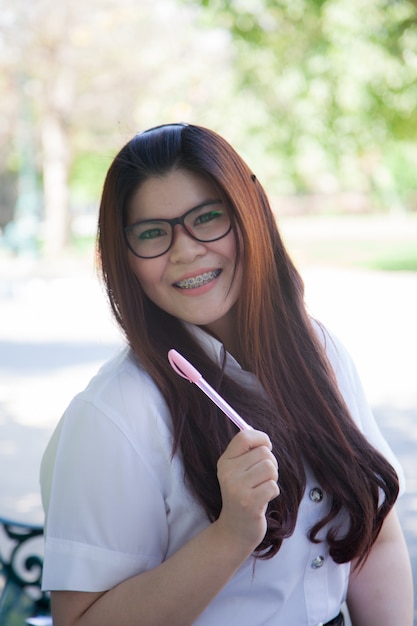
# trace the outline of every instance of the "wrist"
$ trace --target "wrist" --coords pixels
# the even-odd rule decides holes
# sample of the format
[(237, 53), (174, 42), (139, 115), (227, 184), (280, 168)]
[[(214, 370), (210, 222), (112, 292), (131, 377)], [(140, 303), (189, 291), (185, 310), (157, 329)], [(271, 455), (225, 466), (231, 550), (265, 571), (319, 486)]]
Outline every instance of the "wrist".
[(250, 557), (260, 542), (249, 539), (246, 535), (242, 534), (232, 527), (223, 521), (221, 515), (211, 526), (211, 530), (215, 539), (216, 544), (225, 555), (227, 555), (230, 562), (235, 564), (237, 568), (246, 560)]

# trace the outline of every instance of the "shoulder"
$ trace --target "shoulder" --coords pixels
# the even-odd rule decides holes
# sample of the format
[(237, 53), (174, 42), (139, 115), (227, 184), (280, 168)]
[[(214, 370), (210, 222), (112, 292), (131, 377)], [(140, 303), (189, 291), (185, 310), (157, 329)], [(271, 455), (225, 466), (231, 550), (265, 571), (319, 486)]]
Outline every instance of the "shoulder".
[(325, 351), (328, 360), (334, 373), (340, 390), (344, 396), (355, 393), (358, 384), (360, 384), (358, 373), (354, 362), (350, 354), (341, 340), (326, 327), (315, 319), (312, 320), (313, 327)]
[(110, 422), (127, 435), (129, 439), (136, 439), (145, 433), (146, 429), (153, 428), (161, 421), (169, 431), (171, 422), (168, 409), (160, 391), (151, 378), (134, 356), (130, 349), (125, 348), (120, 353), (104, 364), (85, 389), (74, 398), (63, 416), (68, 418), (79, 412), (81, 406), (89, 413), (102, 416), (103, 420)]
[(381, 431), (369, 403), (354, 361), (346, 348), (339, 338), (318, 322), (313, 319), (313, 325), (322, 344), (334, 373), (339, 390), (348, 408), (351, 417), (359, 429), (373, 446), (382, 453), (395, 468), (400, 479), (401, 488), (403, 491), (405, 482), (403, 471), (398, 460)]
[(351, 416), (361, 430), (366, 431), (368, 422), (374, 420), (355, 364), (351, 356), (346, 348), (339, 338), (323, 325), (315, 320), (313, 320), (313, 325), (322, 344), (329, 362), (334, 374), (338, 388), (350, 412)]
[(148, 374), (135, 359), (130, 350), (126, 348), (110, 360), (104, 364), (85, 389), (75, 396), (65, 411), (53, 435), (48, 447), (54, 457), (58, 448), (76, 449), (88, 442), (89, 446), (104, 455), (108, 454), (108, 449), (118, 449), (120, 454), (132, 454), (145, 460), (157, 455), (170, 456), (172, 447), (172, 430), (170, 413), (161, 393)]
[(98, 372), (91, 380), (85, 389), (76, 397), (82, 397), (89, 400), (111, 406), (123, 395), (133, 391), (142, 393), (156, 402), (161, 398), (161, 394), (149, 375), (134, 356), (131, 350), (126, 347), (103, 365)]
[(41, 478), (44, 503), (47, 508), (53, 475), (58, 473), (72, 475), (80, 471), (85, 479), (91, 468), (95, 468), (93, 474), (100, 468), (103, 476), (104, 466), (111, 469), (112, 475), (147, 473), (156, 485), (162, 483), (169, 472), (172, 450), (172, 432), (170, 415), (161, 393), (146, 372), (135, 360), (129, 350), (125, 349), (104, 365), (84, 390), (74, 397), (61, 418), (46, 448), (41, 465)]

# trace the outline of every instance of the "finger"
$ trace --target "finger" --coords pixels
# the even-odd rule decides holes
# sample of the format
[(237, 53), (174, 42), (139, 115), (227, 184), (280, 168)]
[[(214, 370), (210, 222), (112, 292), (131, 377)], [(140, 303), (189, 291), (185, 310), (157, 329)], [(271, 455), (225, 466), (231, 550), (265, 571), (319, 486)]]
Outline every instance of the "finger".
[(247, 475), (248, 485), (253, 488), (255, 488), (264, 483), (269, 481), (278, 482), (278, 470), (276, 465), (272, 459), (263, 459), (263, 460), (255, 464), (249, 469), (247, 471)]
[(261, 431), (251, 430), (253, 431), (240, 431), (231, 441), (226, 449), (225, 454), (228, 458), (235, 458), (242, 455), (255, 448), (262, 446), (266, 447), (268, 450), (272, 450), (272, 444), (267, 434)]
[(268, 448), (264, 446), (259, 446), (259, 447), (252, 449), (240, 457), (242, 465), (248, 470), (253, 466), (264, 461), (268, 461), (272, 464), (276, 471), (278, 471), (278, 462), (276, 458)]
[(262, 482), (258, 485), (250, 489), (246, 489), (238, 494), (239, 496), (235, 501), (240, 511), (247, 513), (251, 511), (254, 514), (264, 514), (268, 503), (280, 494), (279, 486), (275, 480), (267, 480)]
[(264, 513), (268, 503), (275, 499), (276, 497), (280, 495), (280, 489), (278, 483), (272, 480), (263, 483), (256, 488), (255, 492), (260, 502), (265, 502)]

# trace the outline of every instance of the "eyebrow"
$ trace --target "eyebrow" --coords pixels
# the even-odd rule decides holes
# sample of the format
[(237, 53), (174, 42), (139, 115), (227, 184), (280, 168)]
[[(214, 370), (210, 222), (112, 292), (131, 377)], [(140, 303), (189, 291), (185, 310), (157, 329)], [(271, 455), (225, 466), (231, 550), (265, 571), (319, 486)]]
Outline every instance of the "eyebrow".
[[(222, 199), (217, 199), (213, 200), (207, 200), (189, 209), (177, 217), (182, 217), (190, 212), (204, 207), (213, 205), (224, 204)], [(142, 223), (154, 222), (165, 221), (170, 222), (171, 220), (177, 218), (166, 218), (154, 217), (156, 218), (151, 218), (140, 220), (135, 221), (129, 226), (133, 226)]]

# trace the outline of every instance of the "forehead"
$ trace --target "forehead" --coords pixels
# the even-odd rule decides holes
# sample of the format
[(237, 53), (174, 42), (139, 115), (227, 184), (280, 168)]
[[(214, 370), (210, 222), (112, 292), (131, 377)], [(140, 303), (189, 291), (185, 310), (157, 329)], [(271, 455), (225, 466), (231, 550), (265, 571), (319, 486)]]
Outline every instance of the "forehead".
[(138, 189), (131, 198), (128, 208), (128, 218), (130, 222), (146, 219), (178, 217), (187, 211), (207, 201), (219, 199), (220, 195), (214, 184), (206, 177), (190, 171), (178, 169), (161, 176), (154, 176), (147, 179)]

